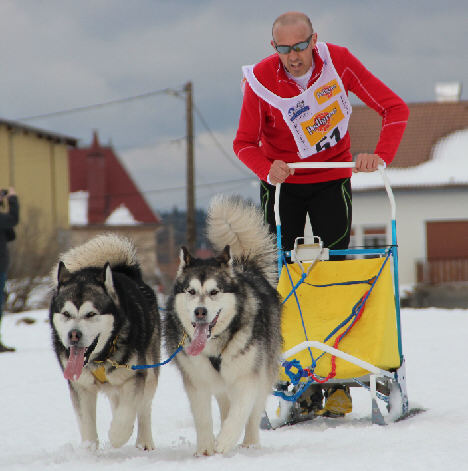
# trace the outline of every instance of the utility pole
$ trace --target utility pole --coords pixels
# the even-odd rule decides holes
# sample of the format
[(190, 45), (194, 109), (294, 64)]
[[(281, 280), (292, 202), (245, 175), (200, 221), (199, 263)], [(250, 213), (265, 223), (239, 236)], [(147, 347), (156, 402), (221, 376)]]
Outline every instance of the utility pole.
[(194, 180), (194, 158), (193, 135), (193, 107), (192, 86), (192, 82), (187, 82), (184, 88), (186, 99), (186, 140), (187, 162), (186, 176), (187, 186), (187, 202), (186, 225), (186, 238), (189, 251), (193, 254), (195, 250), (196, 235), (195, 214), (195, 203)]

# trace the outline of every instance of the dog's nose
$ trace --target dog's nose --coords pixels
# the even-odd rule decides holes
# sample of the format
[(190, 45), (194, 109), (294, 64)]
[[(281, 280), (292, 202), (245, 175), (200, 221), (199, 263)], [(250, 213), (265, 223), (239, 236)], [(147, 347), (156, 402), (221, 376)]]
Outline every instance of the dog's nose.
[(207, 316), (207, 309), (204, 307), (198, 307), (194, 310), (196, 320), (203, 321)]
[(82, 332), (76, 329), (72, 329), (68, 334), (69, 341), (71, 345), (77, 344), (80, 340), (82, 336)]

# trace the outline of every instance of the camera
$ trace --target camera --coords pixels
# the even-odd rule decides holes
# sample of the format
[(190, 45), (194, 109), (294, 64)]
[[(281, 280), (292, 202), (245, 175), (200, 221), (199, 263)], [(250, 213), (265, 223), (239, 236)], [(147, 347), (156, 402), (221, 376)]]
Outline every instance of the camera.
[(8, 190), (6, 189), (0, 189), (0, 197), (2, 198), (8, 194)]

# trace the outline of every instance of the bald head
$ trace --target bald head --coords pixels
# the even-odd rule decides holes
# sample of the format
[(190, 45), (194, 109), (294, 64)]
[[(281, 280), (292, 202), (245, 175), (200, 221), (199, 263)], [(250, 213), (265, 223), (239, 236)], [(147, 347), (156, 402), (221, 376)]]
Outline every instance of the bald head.
[(272, 28), (272, 35), (275, 40), (275, 33), (278, 28), (285, 26), (289, 26), (293, 27), (297, 25), (303, 25), (305, 24), (309, 32), (309, 34), (313, 34), (313, 29), (312, 24), (308, 16), (303, 13), (299, 12), (291, 11), (293, 12), (287, 12), (279, 16), (274, 22)]

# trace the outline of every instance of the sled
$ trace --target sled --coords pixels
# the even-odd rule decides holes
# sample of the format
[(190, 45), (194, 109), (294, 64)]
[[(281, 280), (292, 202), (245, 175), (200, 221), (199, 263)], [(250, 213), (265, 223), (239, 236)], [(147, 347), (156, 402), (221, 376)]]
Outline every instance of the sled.
[[(348, 388), (360, 387), (369, 390), (372, 423), (383, 425), (399, 420), (409, 415), (404, 358), (402, 349), (398, 276), (398, 257), (396, 231), (396, 209), (392, 190), (383, 167), (378, 170), (383, 180), (391, 208), (391, 244), (384, 247), (337, 250), (325, 248), (318, 237), (297, 239), (293, 250), (287, 252), (282, 250), (279, 202), (281, 185), (276, 185), (275, 200), (275, 214), (277, 229), (279, 283), (277, 288), (283, 303), (282, 330), (284, 345), (279, 380), (267, 404), (266, 413), (262, 423), (262, 428), (275, 428), (303, 420), (296, 411), (298, 398), (313, 384), (320, 384), (324, 390), (337, 387)], [(355, 163), (301, 163), (289, 164), (294, 168), (351, 168)], [(340, 261), (329, 260), (332, 255), (361, 255), (367, 257)]]

